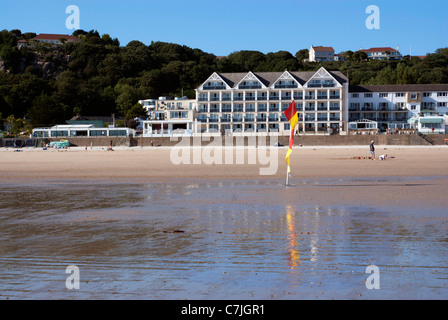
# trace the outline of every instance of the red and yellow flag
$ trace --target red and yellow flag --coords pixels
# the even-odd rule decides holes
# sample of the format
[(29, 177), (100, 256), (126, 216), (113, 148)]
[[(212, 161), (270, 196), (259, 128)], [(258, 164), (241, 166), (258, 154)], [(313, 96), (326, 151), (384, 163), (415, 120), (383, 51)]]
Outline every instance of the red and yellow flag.
[(290, 172), (290, 156), (292, 152), (293, 142), (293, 137), (294, 129), (298, 122), (298, 116), (294, 100), (293, 100), (289, 107), (285, 112), (285, 115), (288, 120), (290, 124), (290, 135), (289, 148), (286, 155), (285, 160), (288, 166), (288, 175)]

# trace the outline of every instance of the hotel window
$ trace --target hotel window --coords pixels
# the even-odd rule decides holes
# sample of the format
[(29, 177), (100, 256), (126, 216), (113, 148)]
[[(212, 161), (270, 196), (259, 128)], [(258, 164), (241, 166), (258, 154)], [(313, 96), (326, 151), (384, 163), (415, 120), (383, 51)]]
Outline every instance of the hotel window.
[(411, 105), (411, 110), (416, 110), (416, 105)]
[(396, 97), (405, 97), (405, 93), (396, 93)]
[(423, 95), (423, 97), (430, 97), (432, 94), (429, 92), (424, 92)]
[(387, 98), (389, 94), (387, 93), (379, 93), (379, 97), (382, 98)]
[(352, 98), (358, 98), (359, 96), (359, 94), (355, 93), (357, 94), (352, 94)]
[(447, 102), (438, 102), (438, 107), (447, 107)]
[(364, 98), (372, 98), (373, 96), (373, 94), (371, 93), (365, 93), (364, 96)]
[(418, 96), (418, 94), (416, 93), (411, 93), (410, 95), (410, 99), (413, 100), (417, 100)]
[(448, 92), (438, 92), (437, 95), (439, 97), (444, 97), (448, 96)]

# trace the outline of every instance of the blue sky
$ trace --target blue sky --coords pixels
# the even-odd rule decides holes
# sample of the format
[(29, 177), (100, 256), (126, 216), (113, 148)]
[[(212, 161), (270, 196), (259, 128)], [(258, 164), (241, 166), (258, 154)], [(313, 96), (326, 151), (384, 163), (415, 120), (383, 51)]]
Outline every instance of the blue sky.
[[(123, 46), (135, 39), (147, 44), (156, 41), (177, 43), (218, 55), (227, 55), (238, 50), (257, 50), (265, 53), (285, 50), (294, 54), (301, 49), (308, 48), (312, 45), (332, 46), (336, 52), (365, 48), (385, 46), (396, 48), (398, 45), (402, 54), (422, 55), (433, 52), (439, 48), (448, 47), (448, 0), (429, 0), (425, 1), (407, 0), (269, 0), (228, 0), (224, 1), (206, 0), (41, 0), (0, 0), (0, 29), (19, 29), (23, 32), (71, 34), (74, 30), (66, 29), (66, 20), (69, 15), (65, 13), (67, 5), (77, 5), (80, 10), (80, 28), (86, 30), (96, 29), (101, 34), (107, 33), (119, 39)], [(380, 10), (380, 30), (370, 30), (366, 28), (366, 8), (370, 5), (376, 5)]]

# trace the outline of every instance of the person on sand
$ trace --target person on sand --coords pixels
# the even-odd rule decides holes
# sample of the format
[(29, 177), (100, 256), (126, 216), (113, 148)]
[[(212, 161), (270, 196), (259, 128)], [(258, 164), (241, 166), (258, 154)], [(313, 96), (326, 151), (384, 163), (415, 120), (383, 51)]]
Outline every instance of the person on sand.
[(387, 154), (385, 155), (381, 155), (379, 156), (379, 160), (386, 160), (387, 156)]
[(370, 146), (369, 145), (370, 149), (370, 156), (372, 160), (375, 160), (375, 151), (374, 142), (372, 139)]

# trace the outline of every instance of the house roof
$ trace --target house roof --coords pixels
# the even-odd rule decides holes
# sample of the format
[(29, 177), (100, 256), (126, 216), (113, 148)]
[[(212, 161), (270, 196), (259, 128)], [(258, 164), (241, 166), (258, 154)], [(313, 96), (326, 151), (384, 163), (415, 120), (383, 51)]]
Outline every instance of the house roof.
[(313, 46), (311, 47), (315, 50), (313, 51), (326, 52), (332, 52), (336, 51), (331, 47), (317, 46)]
[(368, 85), (364, 86), (356, 85), (352, 85), (348, 88), (350, 93), (360, 93), (364, 92), (368, 93), (373, 92), (415, 92), (438, 91), (448, 91), (448, 84), (399, 84), (397, 85)]
[(383, 52), (387, 51), (392, 52), (398, 52), (397, 50), (390, 47), (376, 47), (378, 48), (362, 49), (361, 50), (361, 51), (368, 52)]
[(58, 40), (62, 38), (64, 38), (68, 40), (78, 40), (80, 39), (75, 36), (72, 36), (64, 34), (40, 34), (33, 38), (33, 40), (54, 40), (52, 41)]

